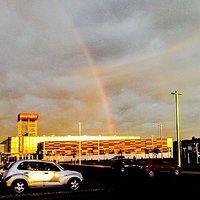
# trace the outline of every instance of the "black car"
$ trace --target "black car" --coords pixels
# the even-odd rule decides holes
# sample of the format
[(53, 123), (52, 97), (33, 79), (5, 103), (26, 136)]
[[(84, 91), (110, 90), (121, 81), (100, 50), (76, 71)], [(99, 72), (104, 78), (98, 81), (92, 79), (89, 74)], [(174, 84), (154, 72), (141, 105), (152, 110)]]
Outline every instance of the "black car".
[(136, 170), (137, 166), (137, 164), (135, 160), (133, 159), (129, 159), (123, 158), (125, 159), (121, 159), (113, 160), (111, 164), (111, 169), (115, 171), (116, 172), (124, 173), (124, 172), (128, 171), (132, 171)]
[(110, 159), (111, 161), (116, 160), (120, 160), (118, 159), (122, 160), (120, 159), (125, 159), (125, 156), (121, 155), (122, 156), (115, 156)]

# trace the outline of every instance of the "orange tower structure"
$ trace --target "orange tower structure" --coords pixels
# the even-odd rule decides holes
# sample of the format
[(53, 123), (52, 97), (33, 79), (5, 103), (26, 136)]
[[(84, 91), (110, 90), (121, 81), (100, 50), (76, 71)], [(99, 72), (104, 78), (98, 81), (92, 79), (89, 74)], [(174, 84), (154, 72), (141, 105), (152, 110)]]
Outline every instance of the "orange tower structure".
[(19, 114), (18, 115), (18, 135), (19, 137), (24, 136), (38, 136), (38, 122), (39, 114), (35, 113), (21, 113)]

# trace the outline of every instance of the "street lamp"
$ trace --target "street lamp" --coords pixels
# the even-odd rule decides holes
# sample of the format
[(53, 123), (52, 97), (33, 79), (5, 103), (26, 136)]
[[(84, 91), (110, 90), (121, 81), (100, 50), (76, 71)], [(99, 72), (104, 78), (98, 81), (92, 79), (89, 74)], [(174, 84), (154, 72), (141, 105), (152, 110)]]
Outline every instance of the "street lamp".
[(98, 138), (98, 161), (100, 161), (100, 139), (101, 135), (99, 135)]
[(160, 134), (161, 148), (161, 158), (163, 158), (163, 154), (162, 141), (162, 124), (163, 123), (159, 124), (160, 130)]
[(153, 151), (154, 143), (154, 135), (152, 135), (151, 138), (151, 142), (152, 144), (151, 145)]
[(79, 130), (78, 128), (79, 132), (79, 165), (81, 165), (81, 153), (82, 155), (81, 150), (81, 122), (78, 123)]
[(176, 91), (171, 93), (171, 94), (175, 95), (176, 107), (176, 125), (177, 139), (177, 143), (178, 159), (178, 165), (181, 166), (181, 159), (180, 144), (180, 134), (179, 119), (179, 95), (183, 95), (180, 93), (179, 92), (179, 91)]
[(197, 141), (196, 144), (196, 152), (197, 162), (197, 166), (199, 163), (199, 158), (198, 145), (199, 145)]

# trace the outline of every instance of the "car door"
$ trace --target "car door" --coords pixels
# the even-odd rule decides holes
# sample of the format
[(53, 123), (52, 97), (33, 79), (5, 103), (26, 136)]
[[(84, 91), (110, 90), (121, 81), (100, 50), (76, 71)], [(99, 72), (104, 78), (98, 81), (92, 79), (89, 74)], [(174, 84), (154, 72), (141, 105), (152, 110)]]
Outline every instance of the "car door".
[(165, 159), (167, 160), (163, 159), (163, 172), (165, 172), (170, 173), (173, 168), (173, 165), (171, 161), (170, 163), (170, 160)]
[(21, 165), (18, 166), (18, 170), (20, 170), (26, 178), (27, 180), (28, 178), (28, 183), (30, 187), (34, 187), (34, 186), (38, 187), (41, 186), (42, 188), (43, 184), (44, 175), (43, 177), (43, 171), (40, 170), (40, 166), (38, 162), (30, 161), (25, 161), (19, 164)]
[(61, 185), (59, 181), (59, 179), (61, 172), (59, 168), (53, 163), (43, 162), (43, 164), (42, 162), (43, 166), (42, 170), (43, 168), (44, 178), (44, 184), (45, 188), (47, 186), (57, 186)]
[(158, 159), (156, 163), (157, 163), (156, 167), (157, 171), (159, 171), (161, 173), (169, 173), (171, 168), (171, 166), (170, 162), (166, 159)]
[(158, 159), (156, 158), (152, 160), (153, 167), (156, 172), (161, 173), (165, 170), (164, 169), (163, 160), (162, 159)]

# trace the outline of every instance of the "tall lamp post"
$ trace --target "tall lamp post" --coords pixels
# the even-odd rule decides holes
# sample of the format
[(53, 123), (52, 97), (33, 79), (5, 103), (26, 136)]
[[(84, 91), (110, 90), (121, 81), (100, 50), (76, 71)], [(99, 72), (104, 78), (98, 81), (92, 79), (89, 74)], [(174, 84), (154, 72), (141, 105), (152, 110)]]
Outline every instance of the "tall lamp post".
[(197, 141), (196, 144), (196, 150), (197, 162), (197, 166), (199, 163), (199, 158), (198, 145), (199, 145)]
[(98, 138), (98, 161), (100, 161), (100, 139), (101, 135), (99, 135)]
[(154, 135), (152, 135), (151, 138), (151, 144), (152, 142), (151, 147), (153, 151), (154, 145)]
[(183, 95), (180, 93), (178, 92), (180, 91), (176, 91), (171, 93), (171, 94), (175, 95), (176, 107), (176, 124), (177, 140), (177, 144), (178, 160), (178, 165), (181, 166), (181, 159), (180, 144), (180, 134), (179, 119), (179, 95)]
[(81, 122), (78, 123), (79, 129), (78, 128), (79, 132), (79, 165), (81, 165), (81, 158), (82, 160), (81, 155), (82, 157), (81, 153), (82, 155), (81, 150)]
[(161, 148), (161, 158), (163, 158), (163, 154), (162, 141), (162, 124), (163, 123), (159, 124), (160, 130), (160, 134)]

